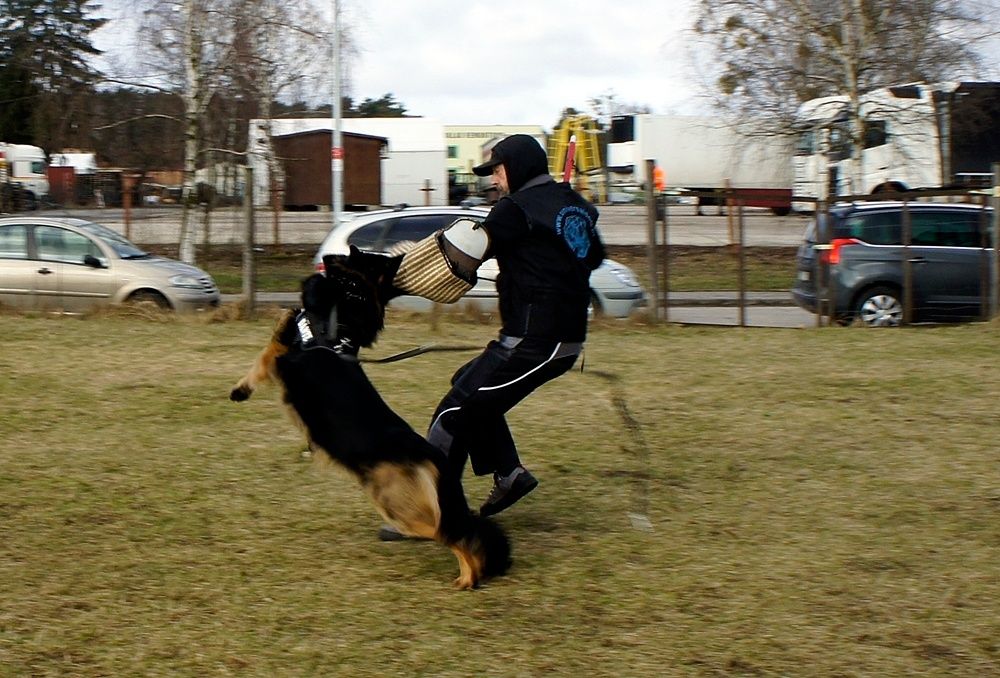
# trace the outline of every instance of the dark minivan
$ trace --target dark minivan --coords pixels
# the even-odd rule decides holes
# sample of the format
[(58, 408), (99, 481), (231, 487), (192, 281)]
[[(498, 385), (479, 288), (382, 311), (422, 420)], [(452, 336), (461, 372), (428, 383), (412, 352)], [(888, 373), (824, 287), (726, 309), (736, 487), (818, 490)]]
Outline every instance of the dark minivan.
[(911, 261), (913, 321), (969, 320), (980, 317), (983, 295), (989, 288), (993, 252), (989, 235), (993, 210), (978, 205), (945, 203), (905, 203), (910, 216), (910, 247), (903, 247), (903, 202), (880, 202), (836, 205), (810, 223), (797, 255), (797, 279), (792, 291), (795, 302), (810, 312), (817, 312), (817, 275), (821, 256), (829, 265), (829, 294), (835, 319), (844, 324), (854, 321), (873, 326), (896, 326), (903, 320), (904, 255)]

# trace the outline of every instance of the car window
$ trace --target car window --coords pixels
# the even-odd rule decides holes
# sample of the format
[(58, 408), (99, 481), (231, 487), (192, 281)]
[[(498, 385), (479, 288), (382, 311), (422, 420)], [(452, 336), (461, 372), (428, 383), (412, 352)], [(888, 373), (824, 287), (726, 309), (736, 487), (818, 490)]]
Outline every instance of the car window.
[(151, 256), (132, 243), (120, 234), (104, 226), (94, 223), (84, 223), (79, 225), (80, 228), (97, 237), (102, 241), (113, 249), (120, 258), (125, 259), (138, 259)]
[(17, 224), (0, 227), (0, 258), (5, 259), (28, 259), (27, 236), (27, 226), (20, 224)]
[(879, 245), (898, 245), (901, 241), (901, 214), (895, 211), (851, 215), (842, 224), (838, 237), (847, 237), (856, 238), (870, 244)]
[(397, 243), (409, 241), (418, 242), (436, 231), (453, 222), (457, 217), (453, 215), (420, 215), (401, 218), (390, 228), (385, 237), (382, 247), (387, 248)]
[(912, 220), (912, 237), (911, 242), (915, 245), (965, 247), (982, 247), (978, 214), (962, 212), (936, 211), (914, 213)]
[(347, 241), (349, 245), (355, 245), (360, 249), (367, 250), (374, 249), (379, 241), (383, 233), (389, 224), (396, 220), (392, 219), (387, 220), (383, 219), (366, 225), (358, 229), (348, 236)]
[(85, 256), (90, 255), (97, 257), (101, 257), (101, 251), (93, 241), (83, 235), (64, 229), (56, 227), (39, 225), (35, 227), (35, 241), (38, 259), (46, 261), (83, 264)]

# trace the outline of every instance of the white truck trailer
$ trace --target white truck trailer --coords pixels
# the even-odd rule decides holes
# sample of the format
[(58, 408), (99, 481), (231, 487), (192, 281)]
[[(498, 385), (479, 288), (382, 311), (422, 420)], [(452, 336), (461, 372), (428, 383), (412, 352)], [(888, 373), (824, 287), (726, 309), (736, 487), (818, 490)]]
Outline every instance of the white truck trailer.
[(0, 183), (19, 185), (22, 199), (31, 207), (37, 206), (38, 202), (49, 194), (49, 183), (46, 171), (46, 155), (41, 148), (33, 145), (0, 143)]
[(914, 83), (877, 89), (862, 95), (858, 103), (864, 134), (859, 166), (855, 166), (851, 156), (849, 99), (845, 96), (825, 97), (804, 102), (798, 112), (799, 136), (793, 163), (795, 195), (823, 199), (839, 196), (936, 188), (982, 187), (990, 184), (992, 162), (1000, 162), (1000, 82), (953, 82), (936, 84)]
[(776, 214), (787, 214), (791, 209), (792, 181), (791, 164), (793, 141), (790, 137), (764, 137), (745, 134), (719, 117), (642, 114), (616, 117), (613, 121), (607, 163), (612, 177), (624, 182), (646, 183), (646, 159), (653, 159), (664, 172), (667, 192), (717, 193), (718, 197), (704, 196), (699, 200), (699, 214), (703, 205), (716, 204), (722, 199), (721, 192), (728, 187), (739, 192), (745, 205), (771, 208)]

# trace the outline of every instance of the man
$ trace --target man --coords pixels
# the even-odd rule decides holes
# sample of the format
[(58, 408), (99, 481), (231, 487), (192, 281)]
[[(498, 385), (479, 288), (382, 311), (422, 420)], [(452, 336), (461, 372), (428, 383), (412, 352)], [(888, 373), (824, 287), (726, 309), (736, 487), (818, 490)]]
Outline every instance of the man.
[(496, 282), (502, 326), (498, 339), (490, 342), (482, 354), (459, 369), (452, 378), (452, 387), (440, 403), (430, 425), (428, 440), (445, 452), (454, 463), (462, 466), (470, 456), (475, 475), (494, 474), (494, 487), (479, 511), (483, 516), (501, 512), (533, 490), (539, 481), (522, 465), (504, 414), (542, 384), (570, 370), (582, 349), (586, 334), (590, 298), (589, 275), (603, 260), (606, 252), (595, 227), (599, 212), (566, 183), (556, 183), (549, 174), (546, 153), (533, 137), (515, 134), (500, 141), (493, 149), (489, 160), (473, 169), (478, 176), (490, 176), (501, 197), (482, 224), (489, 237), (488, 257), (496, 257), (500, 271)]

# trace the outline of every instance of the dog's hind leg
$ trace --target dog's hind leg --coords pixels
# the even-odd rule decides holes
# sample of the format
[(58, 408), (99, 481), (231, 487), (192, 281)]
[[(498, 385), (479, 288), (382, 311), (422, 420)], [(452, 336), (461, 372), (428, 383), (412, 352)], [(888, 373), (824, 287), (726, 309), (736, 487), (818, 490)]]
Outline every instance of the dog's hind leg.
[(290, 327), (294, 323), (295, 311), (286, 311), (279, 321), (269, 342), (257, 357), (247, 374), (231, 389), (230, 399), (237, 402), (249, 399), (256, 388), (261, 384), (275, 379), (276, 359), (288, 351), (288, 345), (286, 336)]
[(418, 464), (406, 465), (389, 462), (378, 465), (363, 478), (363, 484), (381, 516), (405, 535), (435, 540), (449, 547), (457, 557), (460, 571), (459, 577), (453, 582), (458, 589), (470, 589), (478, 586), (483, 570), (483, 561), (465, 541), (451, 542), (443, 538), (440, 528), (441, 515), (437, 491), (438, 470), (430, 461)]
[(457, 543), (448, 544), (458, 560), (460, 571), (459, 577), (454, 580), (453, 585), (459, 589), (468, 589), (477, 588), (482, 580), (485, 562), (481, 554), (476, 552), (477, 550), (471, 547), (467, 540), (463, 540)]
[(468, 550), (459, 545), (452, 544), (450, 547), (457, 559), (459, 564), (460, 572), (459, 576), (453, 581), (453, 585), (459, 589), (470, 589), (477, 588), (481, 577), (481, 566), (477, 567), (477, 563)]
[(363, 476), (362, 484), (381, 516), (388, 522), (402, 531), (404, 535), (431, 539), (436, 539), (440, 517), (436, 493), (437, 470), (431, 463), (405, 464), (394, 462), (384, 462), (376, 466)]
[(449, 474), (455, 467), (450, 467), (440, 479), (437, 491), (441, 515), (438, 540), (452, 548), (459, 560), (461, 575), (455, 583), (461, 588), (475, 587), (484, 579), (502, 575), (507, 572), (511, 562), (510, 543), (501, 527), (489, 518), (474, 514), (469, 510), (462, 486), (456, 474)]

